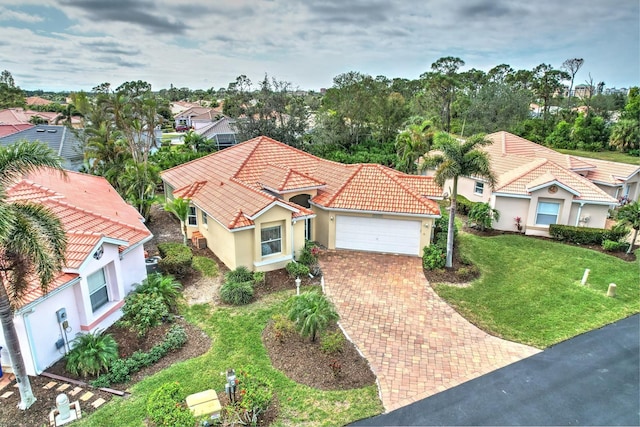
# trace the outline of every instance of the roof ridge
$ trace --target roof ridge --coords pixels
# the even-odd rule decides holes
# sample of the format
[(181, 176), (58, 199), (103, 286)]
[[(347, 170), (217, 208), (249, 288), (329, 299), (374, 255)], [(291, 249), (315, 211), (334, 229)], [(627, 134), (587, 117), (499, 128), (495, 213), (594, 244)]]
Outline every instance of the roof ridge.
[[(47, 200), (53, 198), (64, 198), (64, 195), (41, 184), (35, 182), (27, 178), (20, 179), (14, 184), (6, 190), (7, 195), (15, 188), (22, 184), (38, 189), (43, 191), (49, 195), (45, 197), (37, 200)], [(25, 200), (23, 199), (17, 199), (20, 200)]]
[(122, 221), (113, 219), (104, 215), (97, 213), (81, 208), (63, 200), (55, 199), (46, 199), (48, 201), (71, 208), (82, 213), (88, 214), (97, 218), (99, 218), (112, 223), (126, 227), (132, 230), (142, 232), (146, 231), (132, 225)]
[(512, 169), (512, 171), (518, 171), (518, 169), (522, 169), (522, 172), (520, 172), (509, 180), (504, 183), (501, 183), (500, 187), (495, 189), (496, 191), (512, 183), (534, 169), (543, 165), (551, 160), (544, 158), (532, 158), (531, 161), (519, 167)]
[[(427, 207), (432, 208), (430, 204), (425, 201), (429, 200), (435, 203), (433, 200), (420, 194), (410, 187), (403, 182), (402, 181), (401, 177), (408, 176), (408, 175), (387, 167), (383, 165), (375, 164), (374, 165), (380, 168), (382, 172), (388, 176), (396, 183), (401, 186), (404, 190), (408, 192), (412, 195), (417, 198), (420, 203)], [(428, 177), (425, 176), (425, 178), (430, 178)]]
[(356, 163), (358, 164), (346, 165), (349, 167), (354, 167), (354, 172), (345, 180), (342, 183), (334, 192), (330, 199), (325, 202), (325, 205), (330, 205), (337, 197), (348, 184), (351, 183), (355, 176), (357, 175), (364, 165), (363, 163)]

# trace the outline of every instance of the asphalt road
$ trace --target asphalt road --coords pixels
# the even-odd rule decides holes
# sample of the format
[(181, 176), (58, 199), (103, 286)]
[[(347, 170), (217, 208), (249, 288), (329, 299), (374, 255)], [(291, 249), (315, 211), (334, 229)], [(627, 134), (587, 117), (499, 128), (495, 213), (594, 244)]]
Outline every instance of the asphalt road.
[(640, 425), (640, 314), (634, 316), (558, 344), (538, 354), (415, 403), (386, 414), (356, 422), (352, 426), (481, 425)]

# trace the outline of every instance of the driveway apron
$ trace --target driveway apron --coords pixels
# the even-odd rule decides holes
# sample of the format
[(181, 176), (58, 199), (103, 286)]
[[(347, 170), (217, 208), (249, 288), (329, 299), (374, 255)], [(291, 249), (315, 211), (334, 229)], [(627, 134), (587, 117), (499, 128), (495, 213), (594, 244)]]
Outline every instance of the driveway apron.
[(347, 251), (328, 251), (321, 258), (326, 293), (336, 306), (342, 327), (369, 362), (378, 379), (381, 398), (386, 411), (390, 411), (437, 393), (532, 355), (538, 353), (538, 349), (500, 339), (487, 334), (464, 319), (435, 293), (424, 277), (420, 258), (415, 257)]

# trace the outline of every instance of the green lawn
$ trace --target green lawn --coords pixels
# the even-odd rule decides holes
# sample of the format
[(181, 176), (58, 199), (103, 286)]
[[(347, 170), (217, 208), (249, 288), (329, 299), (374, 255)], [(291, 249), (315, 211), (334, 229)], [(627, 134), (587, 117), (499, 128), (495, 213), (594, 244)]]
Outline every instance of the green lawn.
[[(482, 237), (461, 233), (459, 237), (461, 251), (479, 266), (483, 276), (466, 289), (439, 284), (434, 286), (439, 294), (458, 310), (461, 314), (487, 332), (506, 339), (544, 348), (579, 334), (640, 312), (640, 264), (625, 262), (617, 258), (586, 249), (543, 240), (514, 235), (505, 235), (494, 237)], [(606, 293), (609, 283), (617, 283), (617, 298), (608, 298)], [(580, 281), (586, 267), (591, 270), (587, 286), (581, 286)]]
[(632, 156), (624, 153), (613, 151), (594, 152), (588, 151), (576, 150), (558, 149), (554, 149), (557, 151), (566, 154), (590, 158), (624, 163), (636, 165), (640, 165), (640, 157)]
[(79, 426), (143, 426), (146, 415), (146, 400), (151, 393), (166, 382), (178, 381), (189, 394), (207, 389), (224, 390), (225, 377), (223, 373), (229, 368), (239, 369), (250, 364), (272, 381), (279, 400), (279, 417), (274, 426), (304, 425), (309, 426), (339, 426), (383, 412), (376, 386), (346, 391), (321, 391), (296, 383), (272, 367), (266, 351), (261, 342), (261, 333), (272, 315), (283, 310), (284, 301), (292, 292), (281, 292), (250, 305), (237, 308), (211, 308), (207, 305), (197, 305), (189, 308), (185, 314), (187, 320), (202, 327), (213, 340), (212, 348), (203, 356), (174, 365), (136, 384), (131, 390), (132, 394), (128, 399), (115, 398), (107, 405), (79, 422)]

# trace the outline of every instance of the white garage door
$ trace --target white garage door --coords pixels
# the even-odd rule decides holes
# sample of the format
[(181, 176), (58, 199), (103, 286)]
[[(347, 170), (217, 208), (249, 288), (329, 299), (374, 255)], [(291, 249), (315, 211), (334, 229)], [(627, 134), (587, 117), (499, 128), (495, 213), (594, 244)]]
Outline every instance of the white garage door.
[(346, 216), (336, 216), (336, 248), (414, 255), (420, 255), (420, 244), (421, 222), (417, 221)]

